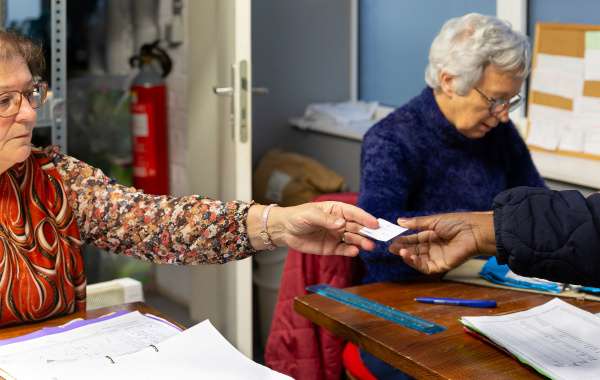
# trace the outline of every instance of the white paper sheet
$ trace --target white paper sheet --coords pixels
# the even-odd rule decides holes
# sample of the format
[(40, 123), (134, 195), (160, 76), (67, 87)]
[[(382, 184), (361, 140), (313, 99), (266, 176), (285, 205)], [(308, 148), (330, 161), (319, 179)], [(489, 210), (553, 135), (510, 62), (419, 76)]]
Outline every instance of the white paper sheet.
[(584, 152), (597, 155), (600, 155), (600, 129), (587, 129), (586, 133), (584, 145)]
[(586, 32), (584, 64), (585, 65), (584, 76), (584, 80), (596, 81), (600, 81), (600, 32), (596, 31), (589, 31)]
[(529, 107), (529, 114), (530, 124), (527, 139), (528, 144), (537, 146), (545, 149), (554, 150), (559, 146), (562, 131), (569, 128), (573, 115), (571, 111), (534, 104)]
[(70, 363), (54, 363), (49, 368), (53, 380), (80, 380), (85, 373), (85, 379), (91, 380), (98, 379), (123, 379), (130, 380), (134, 378), (149, 380), (158, 379), (211, 379), (236, 380), (240, 379), (253, 380), (291, 380), (291, 378), (252, 361), (238, 351), (206, 320), (157, 345), (155, 349), (150, 347), (136, 353), (114, 358), (115, 364), (111, 363), (107, 360), (100, 360), (82, 361)]
[(573, 108), (573, 116), (570, 122), (569, 127), (565, 133), (561, 137), (561, 141), (560, 145), (561, 149), (565, 146), (565, 150), (570, 150), (575, 145), (580, 146), (582, 150), (574, 150), (589, 153), (596, 154), (600, 154), (600, 142), (598, 134), (600, 130), (600, 98), (588, 97), (581, 96), (574, 99)]
[(20, 368), (24, 369), (33, 363), (44, 363), (54, 360), (72, 360), (97, 357), (104, 357), (105, 355), (116, 356), (139, 351), (151, 344), (155, 344), (179, 333), (178, 329), (164, 322), (153, 319), (136, 311), (120, 316), (60, 333), (41, 337), (0, 347), (0, 368), (6, 369), (10, 366), (14, 372)]
[(537, 121), (531, 120), (529, 132), (527, 138), (527, 144), (550, 150), (554, 150), (558, 147), (560, 140), (560, 131), (563, 126), (551, 121)]
[(486, 336), (490, 339), (533, 367), (555, 379), (562, 379), (591, 380), (600, 378), (600, 319), (593, 314), (573, 306), (559, 299), (555, 298), (545, 304), (526, 311), (499, 316), (465, 317), (461, 318), (461, 322)]
[(558, 148), (563, 151), (578, 152), (584, 152), (584, 144), (586, 133), (584, 130), (572, 128), (565, 128), (559, 132), (559, 143)]
[(541, 69), (537, 69), (532, 73), (531, 86), (532, 90), (548, 94), (550, 94), (572, 99), (576, 96), (582, 95), (583, 91), (583, 75), (579, 76), (556, 70)]
[(530, 85), (533, 90), (572, 99), (577, 96), (581, 96), (583, 91), (584, 77), (584, 61), (580, 58), (543, 54), (539, 54), (537, 58), (537, 63), (533, 72)]
[(589, 115), (592, 117), (600, 118), (600, 98), (593, 97), (579, 96), (574, 99), (573, 104), (573, 113), (576, 115)]
[(560, 71), (575, 75), (582, 75), (584, 68), (584, 60), (581, 58), (561, 55), (543, 54), (537, 54), (536, 63), (536, 69), (541, 68)]
[(556, 108), (536, 104), (532, 104), (529, 108), (528, 115), (530, 120), (537, 121), (550, 121), (567, 126), (570, 122), (573, 115), (572, 111)]
[(407, 229), (396, 224), (394, 224), (382, 218), (378, 218), (379, 228), (375, 229), (364, 227), (359, 230), (359, 233), (365, 236), (384, 242), (388, 241), (406, 231)]

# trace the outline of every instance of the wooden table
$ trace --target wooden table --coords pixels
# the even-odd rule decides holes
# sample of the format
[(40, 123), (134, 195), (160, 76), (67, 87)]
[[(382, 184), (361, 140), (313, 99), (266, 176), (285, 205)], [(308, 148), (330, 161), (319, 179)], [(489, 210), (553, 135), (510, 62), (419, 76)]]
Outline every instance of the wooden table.
[(184, 327), (173, 321), (169, 318), (163, 315), (155, 309), (141, 302), (139, 302), (126, 304), (92, 310), (79, 312), (65, 316), (51, 319), (35, 323), (24, 324), (5, 328), (0, 328), (0, 339), (10, 338), (27, 334), (45, 327), (51, 327), (61, 325), (76, 318), (82, 318), (87, 319), (96, 318), (109, 313), (124, 310), (133, 311), (137, 310), (143, 313), (150, 313), (168, 320), (183, 329)]
[[(525, 310), (542, 304), (550, 300), (552, 296), (442, 281), (410, 283), (380, 283), (347, 288), (348, 291), (437, 323), (448, 328), (444, 332), (428, 335), (371, 315), (316, 294), (311, 294), (294, 299), (294, 309), (300, 314), (338, 336), (348, 339), (374, 355), (418, 379), (540, 379), (540, 375), (499, 349), (466, 333), (457, 319), (463, 316), (494, 315)], [(484, 309), (418, 303), (413, 300), (418, 296), (449, 297), (479, 299), (483, 298), (497, 300), (498, 308)], [(600, 312), (600, 302), (585, 301), (563, 298), (563, 300), (583, 309), (596, 313)]]

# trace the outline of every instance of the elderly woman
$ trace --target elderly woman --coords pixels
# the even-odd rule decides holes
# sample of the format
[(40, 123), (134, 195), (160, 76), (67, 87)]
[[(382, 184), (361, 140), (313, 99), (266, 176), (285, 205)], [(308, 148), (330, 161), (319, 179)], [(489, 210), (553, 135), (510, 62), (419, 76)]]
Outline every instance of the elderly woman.
[[(522, 98), (519, 92), (529, 69), (530, 55), (527, 37), (512, 30), (509, 24), (496, 18), (473, 13), (447, 21), (432, 43), (425, 78), (428, 86), (417, 96), (372, 127), (365, 136), (362, 149), (362, 170), (359, 206), (376, 216), (394, 222), (399, 218), (462, 210), (489, 210), (496, 194), (508, 188), (521, 185), (543, 187), (544, 183), (533, 164), (527, 148), (509, 117), (509, 112), (521, 104)], [(401, 258), (387, 252), (387, 245), (379, 244), (371, 255), (361, 254), (366, 267), (365, 282), (406, 280), (418, 274), (404, 263)], [(396, 378), (401, 376), (369, 355), (362, 354), (367, 366), (383, 379), (387, 370)]]
[(377, 227), (376, 219), (357, 208), (336, 202), (316, 203), (284, 208), (240, 202), (223, 202), (195, 196), (177, 198), (147, 195), (139, 191), (116, 184), (99, 170), (61, 153), (55, 148), (40, 150), (31, 148), (32, 130), (36, 122), (36, 109), (44, 103), (47, 86), (37, 78), (44, 65), (41, 50), (27, 39), (0, 30), (0, 257), (0, 326), (40, 320), (85, 309), (86, 281), (80, 249), (85, 241), (101, 248), (158, 263), (183, 264), (222, 263), (247, 257), (259, 250), (272, 249), (276, 246), (288, 245), (302, 251), (321, 254), (357, 255), (359, 249), (373, 249), (373, 242), (355, 233), (363, 226)]

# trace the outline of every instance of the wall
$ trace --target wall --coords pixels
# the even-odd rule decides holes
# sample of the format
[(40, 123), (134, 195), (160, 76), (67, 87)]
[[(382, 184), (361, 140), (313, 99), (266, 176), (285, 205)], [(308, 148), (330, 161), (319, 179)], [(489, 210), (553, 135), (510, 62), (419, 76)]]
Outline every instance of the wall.
[(533, 41), (536, 22), (551, 22), (572, 23), (595, 24), (600, 24), (600, 1), (590, 0), (571, 0), (567, 1), (561, 0), (529, 0), (529, 19), (528, 24), (529, 34)]
[(308, 148), (304, 142), (296, 140), (296, 135), (287, 122), (289, 117), (302, 115), (307, 104), (315, 102), (338, 101), (348, 100), (350, 91), (350, 40), (350, 0), (252, 0), (253, 83), (255, 87), (269, 87), (270, 95), (253, 97), (254, 109), (253, 126), (254, 130), (253, 157), (254, 164), (270, 147), (297, 145), (298, 149), (320, 152), (331, 148), (319, 142)]
[(452, 1), (438, 0), (405, 1), (389, 0), (361, 0), (359, 12), (359, 96), (361, 100), (377, 101), (389, 106), (399, 106), (418, 94), (425, 85), (424, 73), (428, 60), (429, 46), (445, 21), (451, 18), (473, 12), (496, 15), (496, 0), (456, 0)]
[[(189, 193), (189, 185), (186, 173), (186, 162), (188, 154), (187, 129), (188, 112), (186, 98), (188, 93), (187, 82), (188, 66), (187, 62), (188, 40), (188, 27), (184, 26), (183, 44), (176, 48), (169, 49), (168, 52), (173, 61), (173, 68), (171, 73), (167, 78), (169, 110), (168, 108), (169, 137), (170, 185), (171, 194), (182, 195)], [(182, 304), (188, 304), (191, 299), (190, 272), (192, 268), (167, 265), (155, 266), (155, 278), (158, 289), (161, 293)], [(170, 19), (172, 10), (170, 1), (160, 1), (159, 18), (160, 32), (164, 32), (166, 25)], [(184, 25), (187, 25), (188, 14), (187, 9), (187, 0), (184, 0)]]

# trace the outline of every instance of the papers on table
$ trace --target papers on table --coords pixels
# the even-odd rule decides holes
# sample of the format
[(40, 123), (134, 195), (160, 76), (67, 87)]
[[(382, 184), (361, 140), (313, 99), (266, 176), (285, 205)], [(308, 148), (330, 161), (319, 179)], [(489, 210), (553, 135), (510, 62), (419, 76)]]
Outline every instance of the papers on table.
[(573, 105), (572, 109), (565, 109), (550, 107), (538, 104), (531, 104), (529, 111), (529, 118), (530, 122), (527, 143), (549, 150), (559, 149), (564, 151), (581, 152), (600, 155), (600, 98), (586, 97), (583, 90), (585, 81), (600, 81), (600, 32), (586, 32), (585, 43), (585, 54), (584, 58), (545, 54), (538, 54), (535, 68), (532, 74), (530, 86), (533, 91), (553, 96), (558, 96), (571, 101)]
[(131, 379), (135, 378), (152, 379), (195, 379), (199, 378), (216, 379), (290, 379), (248, 359), (227, 342), (209, 322), (205, 321), (183, 332), (168, 322), (136, 312), (132, 312), (48, 335), (34, 336), (30, 339), (15, 341), (0, 347), (0, 375), (8, 378), (44, 380), (97, 379)]
[(378, 218), (379, 225), (379, 229), (372, 229), (365, 227), (361, 228), (359, 233), (365, 236), (381, 241), (386, 242), (406, 231), (408, 229), (399, 226), (399, 225), (391, 223), (384, 219)]
[(462, 317), (460, 321), (471, 331), (484, 337), (513, 354), (518, 359), (548, 377), (554, 379), (567, 379), (588, 380), (600, 378), (600, 317), (571, 305), (556, 298), (543, 305), (521, 312), (498, 316)]
[(63, 327), (47, 329), (16, 339), (0, 342), (0, 369), (6, 364), (21, 361), (28, 363), (45, 363), (58, 360), (75, 360), (106, 355), (117, 356), (135, 352), (152, 344), (158, 343), (180, 332), (179, 328), (163, 320), (147, 316), (136, 311), (127, 313), (120, 313), (89, 321), (79, 321), (71, 323)]

